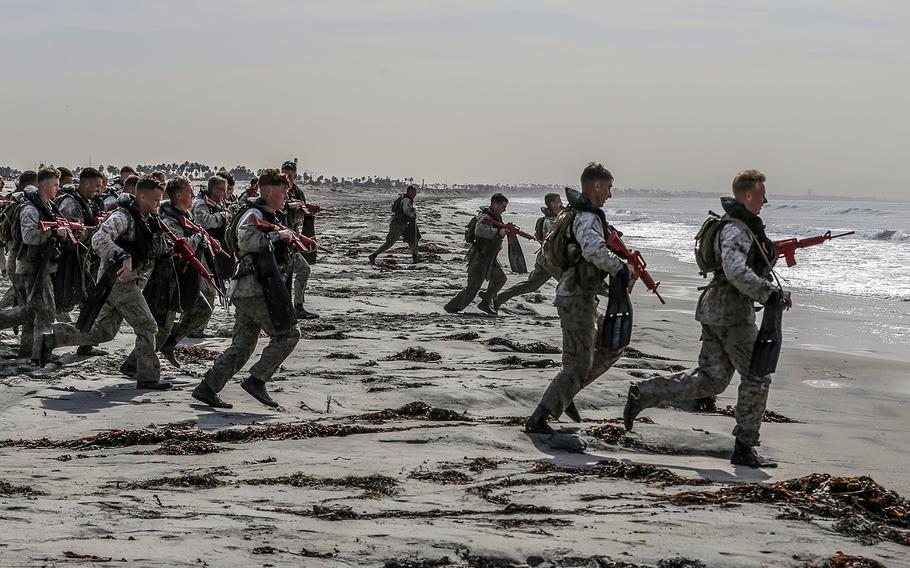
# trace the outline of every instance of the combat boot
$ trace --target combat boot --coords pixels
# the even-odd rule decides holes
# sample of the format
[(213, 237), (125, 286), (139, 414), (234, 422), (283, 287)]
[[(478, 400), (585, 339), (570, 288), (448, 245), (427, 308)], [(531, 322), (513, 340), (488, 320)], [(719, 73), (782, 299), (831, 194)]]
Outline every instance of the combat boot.
[(102, 356), (109, 355), (107, 351), (100, 349), (93, 345), (82, 345), (77, 348), (76, 354), (80, 356)]
[(137, 379), (137, 389), (160, 390), (168, 390), (172, 388), (172, 383), (167, 381), (162, 381), (158, 379), (148, 379), (150, 380)]
[(742, 443), (737, 439), (735, 442), (734, 449), (730, 459), (731, 464), (746, 466), (752, 468), (775, 468), (779, 465), (771, 460), (762, 457), (756, 450), (754, 446), (748, 446)]
[(170, 339), (165, 342), (165, 344), (161, 347), (160, 351), (171, 364), (176, 368), (181, 368), (181, 364), (179, 362), (176, 357), (175, 348), (176, 350), (176, 344), (170, 341)]
[(319, 315), (308, 311), (304, 308), (302, 304), (296, 304), (295, 307), (296, 318), (306, 320), (319, 318)]
[(43, 368), (46, 364), (51, 356), (52, 352), (56, 345), (55, 335), (52, 333), (43, 333), (42, 335), (39, 353), (39, 357), (36, 362), (38, 366)]
[(419, 263), (420, 261), (418, 255), (418, 254), (414, 253), (416, 254), (412, 254), (412, 263), (415, 264)]
[(639, 388), (637, 384), (632, 384), (629, 389), (627, 397), (627, 401), (624, 408), (623, 415), (624, 426), (626, 431), (632, 431), (635, 419), (642, 410)]
[(497, 310), (492, 307), (488, 301), (484, 300), (485, 301), (480, 302), (477, 307), (482, 311), (490, 315), (494, 316), (498, 315)]
[(194, 390), (191, 395), (195, 399), (209, 406), (216, 408), (229, 409), (233, 408), (232, 404), (229, 403), (220, 398), (219, 394), (212, 390), (206, 382), (202, 381)]
[(548, 425), (549, 411), (542, 406), (537, 406), (537, 407), (530, 417), (526, 421), (525, 428), (525, 432), (537, 434), (554, 434), (554, 430)]
[(372, 254), (368, 256), (369, 264), (371, 265), (375, 265), (376, 260), (376, 256)]
[(564, 414), (576, 423), (580, 423), (581, 419), (580, 414), (573, 400), (569, 404), (564, 410)]
[(279, 403), (272, 399), (266, 389), (266, 386), (264, 382), (251, 376), (241, 382), (240, 386), (253, 397), (263, 404), (270, 407), (276, 408), (280, 406)]

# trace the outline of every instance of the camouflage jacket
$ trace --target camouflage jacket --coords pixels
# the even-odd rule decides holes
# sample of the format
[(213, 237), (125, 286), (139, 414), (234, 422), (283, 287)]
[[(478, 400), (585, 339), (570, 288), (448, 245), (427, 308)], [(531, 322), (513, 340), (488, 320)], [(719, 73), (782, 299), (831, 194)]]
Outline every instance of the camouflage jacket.
[[(130, 213), (122, 207), (113, 211), (104, 221), (92, 237), (92, 247), (102, 260), (99, 274), (104, 271), (109, 262), (118, 255), (127, 252), (117, 244), (117, 241), (135, 242), (136, 236), (136, 230)], [(138, 264), (134, 262), (131, 273), (126, 281), (137, 281), (143, 287), (154, 265), (151, 260)], [(144, 220), (148, 220), (149, 216), (145, 216)]]
[(236, 274), (236, 286), (232, 294), (232, 298), (245, 297), (263, 297), (264, 291), (256, 276), (253, 263), (255, 254), (265, 252), (271, 246), (280, 253), (275, 255), (280, 267), (283, 268), (285, 255), (280, 254), (287, 246), (279, 242), (279, 234), (275, 231), (266, 232), (255, 225), (255, 220), (265, 218), (262, 212), (255, 207), (249, 207), (242, 215), (237, 224), (236, 236), (237, 244), (238, 266)]
[(715, 251), (722, 260), (723, 274), (704, 290), (699, 300), (696, 312), (696, 320), (704, 324), (724, 326), (740, 324), (751, 324), (755, 322), (755, 301), (764, 304), (777, 287), (769, 278), (767, 266), (756, 251), (752, 235), (746, 228), (737, 223), (727, 223), (723, 227), (715, 244)]
[[(26, 202), (19, 213), (20, 224), (21, 242), (25, 250), (20, 249), (15, 265), (15, 274), (34, 274), (38, 271), (42, 255), (51, 253), (45, 246), (55, 237), (55, 230), (41, 230), (40, 221), (50, 219), (44, 219), (36, 206), (30, 202)], [(45, 273), (51, 273), (56, 271), (56, 255), (51, 255), (45, 266)]]
[(226, 227), (228, 216), (227, 212), (212, 206), (207, 203), (204, 197), (194, 199), (191, 209), (192, 214), (198, 224), (208, 231), (218, 232)]
[(467, 259), (469, 263), (477, 263), (488, 264), (494, 260), (497, 256), (502, 247), (504, 236), (502, 230), (490, 225), (483, 223), (483, 220), (488, 218), (499, 223), (503, 222), (502, 217), (491, 212), (489, 208), (485, 207), (480, 209), (476, 216), (476, 222), (473, 229), (474, 235), (474, 242), (467, 254)]
[(598, 214), (591, 211), (579, 210), (575, 215), (572, 228), (581, 257), (580, 261), (570, 266), (564, 271), (556, 292), (557, 298), (575, 296), (605, 294), (604, 273), (613, 275), (622, 270), (624, 262), (611, 251), (607, 245), (604, 224)]

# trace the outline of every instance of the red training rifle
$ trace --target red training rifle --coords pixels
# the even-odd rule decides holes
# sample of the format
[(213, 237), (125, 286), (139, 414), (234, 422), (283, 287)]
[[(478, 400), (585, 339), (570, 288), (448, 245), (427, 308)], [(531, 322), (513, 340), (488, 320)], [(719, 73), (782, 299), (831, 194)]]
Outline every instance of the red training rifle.
[[(662, 304), (667, 304), (661, 296), (658, 290), (660, 282), (655, 282), (653, 278), (646, 269), (647, 265), (639, 250), (630, 251), (621, 239), (618, 231), (610, 231), (607, 241), (607, 245), (613, 252), (626, 259), (631, 269), (633, 277), (642, 281), (649, 290), (656, 295)], [(634, 279), (629, 286), (630, 293), (634, 283)]]
[(774, 253), (779, 258), (784, 257), (788, 267), (792, 267), (796, 265), (795, 254), (796, 250), (813, 246), (819, 245), (829, 240), (855, 234), (855, 230), (834, 235), (830, 230), (821, 235), (802, 239), (791, 238), (774, 242)]

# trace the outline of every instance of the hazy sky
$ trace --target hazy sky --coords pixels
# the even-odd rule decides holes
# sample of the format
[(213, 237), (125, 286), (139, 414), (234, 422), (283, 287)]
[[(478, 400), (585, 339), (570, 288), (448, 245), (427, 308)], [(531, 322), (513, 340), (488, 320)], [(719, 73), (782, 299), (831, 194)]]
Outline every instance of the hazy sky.
[(67, 165), (174, 162), (188, 159), (215, 165), (265, 167), (297, 155), (307, 169), (341, 176), (380, 175), (453, 182), (522, 182), (575, 183), (583, 163), (597, 159), (613, 171), (618, 186), (727, 191), (734, 172), (752, 166), (767, 172), (769, 193), (806, 193), (906, 198), (907, 176), (900, 173), (910, 157), (910, 1), (631, 1), (185, 0), (0, 0), (0, 66), (5, 80), (0, 88), (0, 164), (32, 168), (38, 161)]

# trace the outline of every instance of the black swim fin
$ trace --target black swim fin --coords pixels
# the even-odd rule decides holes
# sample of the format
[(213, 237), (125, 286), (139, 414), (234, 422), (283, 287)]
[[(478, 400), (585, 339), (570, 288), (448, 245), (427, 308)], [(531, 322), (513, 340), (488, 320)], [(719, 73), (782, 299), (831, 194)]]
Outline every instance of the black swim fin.
[(614, 276), (610, 275), (609, 292), (609, 298), (603, 323), (602, 329), (601, 346), (607, 349), (615, 351), (625, 348), (630, 344), (633, 324), (633, 309), (628, 290), (628, 275), (625, 271)]
[(75, 327), (82, 332), (88, 332), (92, 327), (107, 299), (118, 278), (118, 273), (122, 266), (124, 261), (129, 255), (124, 253), (112, 259), (100, 276), (98, 280), (83, 302)]
[(761, 324), (752, 355), (750, 369), (751, 374), (755, 376), (765, 376), (775, 372), (782, 347), (782, 317), (784, 309), (784, 304), (780, 292), (773, 292), (765, 306)]
[(515, 273), (523, 274), (528, 272), (525, 259), (521, 245), (516, 236), (512, 234), (509, 234), (508, 239), (508, 252), (510, 267), (512, 272)]

